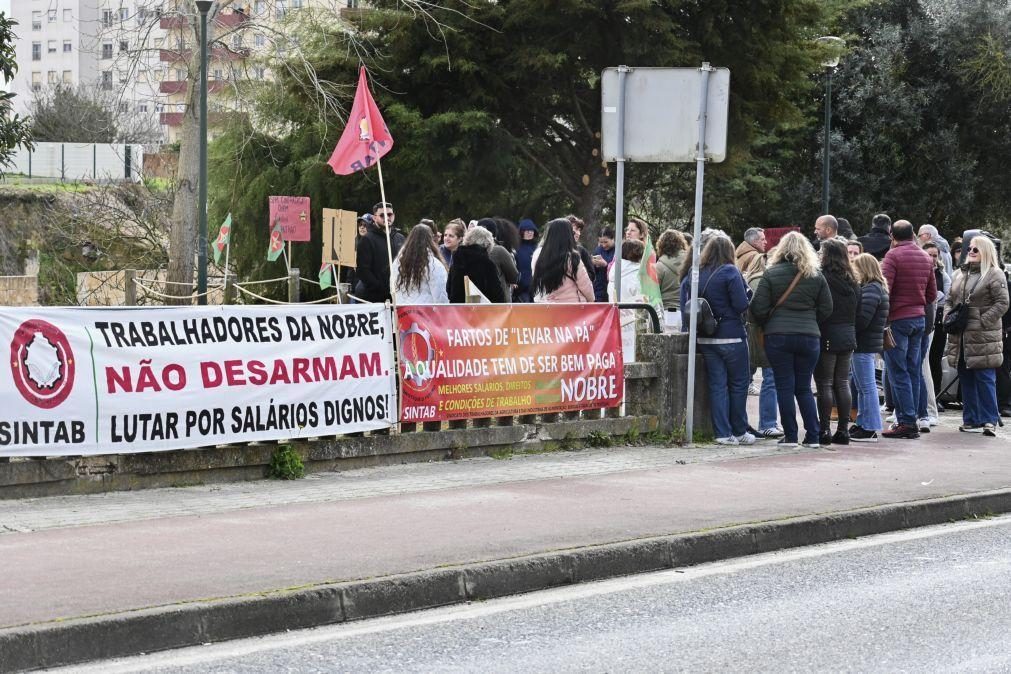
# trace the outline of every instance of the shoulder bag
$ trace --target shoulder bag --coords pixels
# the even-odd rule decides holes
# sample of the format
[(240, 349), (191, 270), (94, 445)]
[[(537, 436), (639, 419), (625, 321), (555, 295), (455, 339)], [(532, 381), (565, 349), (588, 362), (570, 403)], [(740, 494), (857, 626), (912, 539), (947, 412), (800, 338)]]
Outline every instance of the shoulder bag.
[[(786, 301), (801, 279), (802, 274), (798, 271), (790, 284), (771, 310), (765, 324), (767, 324), (777, 309)], [(764, 350), (765, 346), (765, 338), (764, 327), (755, 325), (755, 339), (758, 347)]]
[(946, 333), (959, 335), (966, 329), (969, 318), (969, 311), (970, 307), (968, 301), (972, 293), (982, 280), (982, 274), (973, 287), (972, 290), (968, 290), (968, 275), (966, 275), (965, 285), (963, 287), (963, 297), (962, 301), (955, 305), (949, 313), (945, 316), (943, 324)]

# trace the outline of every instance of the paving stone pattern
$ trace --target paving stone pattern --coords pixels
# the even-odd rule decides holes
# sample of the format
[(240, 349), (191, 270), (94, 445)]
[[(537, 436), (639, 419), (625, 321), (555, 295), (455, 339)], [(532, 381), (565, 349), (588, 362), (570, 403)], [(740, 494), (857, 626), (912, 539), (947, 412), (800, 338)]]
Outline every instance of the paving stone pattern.
[(707, 447), (694, 449), (658, 447), (619, 447), (513, 456), (507, 459), (477, 458), (463, 460), (401, 465), (312, 474), (301, 480), (291, 481), (267, 480), (177, 488), (168, 488), (74, 496), (62, 496), (0, 501), (0, 534), (212, 513), (288, 504), (328, 502), (555, 478), (577, 477), (669, 467), (681, 463), (696, 463), (788, 453), (777, 449), (773, 440), (746, 447)]

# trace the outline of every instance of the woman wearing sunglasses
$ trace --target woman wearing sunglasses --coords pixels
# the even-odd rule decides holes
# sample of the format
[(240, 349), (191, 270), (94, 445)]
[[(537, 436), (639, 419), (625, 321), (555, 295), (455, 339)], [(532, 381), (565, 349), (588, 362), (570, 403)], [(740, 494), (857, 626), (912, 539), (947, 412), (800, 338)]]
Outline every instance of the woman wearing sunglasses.
[[(949, 328), (946, 356), (950, 365), (958, 368), (960, 388), (963, 400), (963, 424), (959, 430), (993, 437), (999, 420), (996, 393), (996, 368), (1002, 364), (1002, 317), (1010, 305), (1006, 277), (994, 245), (986, 236), (977, 235), (968, 244), (967, 262), (955, 273), (951, 289), (945, 302), (945, 321)], [(962, 322), (955, 320), (960, 314), (964, 317)]]

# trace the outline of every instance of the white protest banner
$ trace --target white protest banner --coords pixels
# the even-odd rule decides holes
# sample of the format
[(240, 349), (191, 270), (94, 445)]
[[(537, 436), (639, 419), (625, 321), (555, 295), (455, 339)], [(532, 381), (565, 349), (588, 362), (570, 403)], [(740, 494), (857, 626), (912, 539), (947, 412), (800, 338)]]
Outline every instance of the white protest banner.
[(397, 419), (391, 316), (382, 305), (334, 305), (330, 306), (122, 308), (8, 308), (0, 316), (0, 350), (10, 349), (8, 362), (0, 370), (0, 456), (77, 455), (141, 452), (199, 447), (225, 443), (292, 439), (350, 433), (390, 427)]

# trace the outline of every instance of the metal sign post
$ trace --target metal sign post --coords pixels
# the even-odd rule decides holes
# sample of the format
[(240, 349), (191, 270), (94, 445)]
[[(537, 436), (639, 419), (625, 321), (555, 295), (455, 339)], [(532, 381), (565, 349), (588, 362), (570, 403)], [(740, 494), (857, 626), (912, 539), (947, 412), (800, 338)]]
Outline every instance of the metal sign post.
[(622, 303), (621, 290), (621, 279), (622, 261), (621, 250), (623, 238), (624, 180), (625, 156), (625, 113), (626, 103), (625, 99), (627, 76), (631, 69), (623, 65), (618, 67), (618, 91), (617, 118), (618, 130), (617, 135), (616, 180), (615, 225), (615, 252), (613, 260), (613, 267), (615, 294), (615, 302)]
[(686, 409), (686, 442), (689, 447), (693, 446), (695, 385), (698, 320), (699, 269), (701, 252), (700, 244), (702, 225), (704, 170), (706, 160), (705, 147), (709, 77), (713, 69), (708, 62), (704, 62), (701, 67), (698, 127), (698, 145), (696, 159), (697, 172), (695, 198), (695, 207), (692, 250), (693, 254), (691, 276), (691, 297)]

